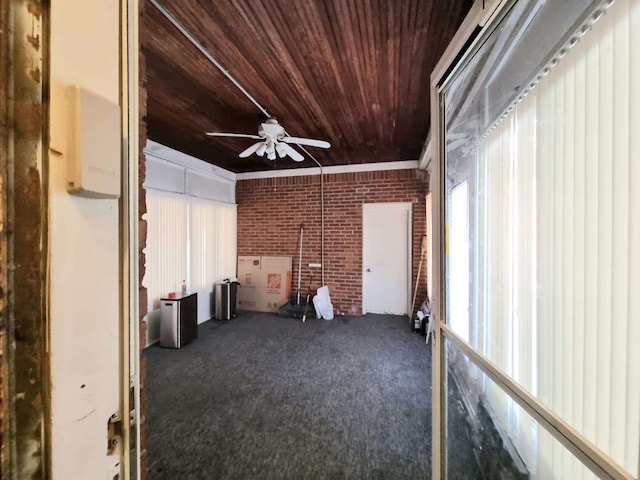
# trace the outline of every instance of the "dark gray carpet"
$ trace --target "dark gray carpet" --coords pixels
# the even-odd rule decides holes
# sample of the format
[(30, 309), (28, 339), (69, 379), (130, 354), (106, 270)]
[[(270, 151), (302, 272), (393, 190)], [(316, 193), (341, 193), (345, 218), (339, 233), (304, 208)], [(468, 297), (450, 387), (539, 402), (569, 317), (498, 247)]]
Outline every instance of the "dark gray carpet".
[(430, 478), (430, 434), (430, 352), (421, 335), (411, 333), (406, 317), (379, 315), (359, 317), (339, 317), (331, 321), (311, 319), (304, 323), (270, 314), (245, 312), (230, 322), (209, 321), (199, 326), (199, 338), (178, 351), (154, 346), (145, 350), (147, 361), (149, 479), (285, 479)]

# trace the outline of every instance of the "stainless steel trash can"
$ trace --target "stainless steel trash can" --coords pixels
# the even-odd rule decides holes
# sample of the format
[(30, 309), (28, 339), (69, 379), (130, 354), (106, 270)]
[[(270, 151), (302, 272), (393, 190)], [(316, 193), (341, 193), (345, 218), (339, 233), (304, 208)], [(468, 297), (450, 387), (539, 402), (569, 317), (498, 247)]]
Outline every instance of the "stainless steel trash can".
[(235, 282), (221, 282), (214, 285), (214, 315), (216, 320), (229, 320), (235, 317), (237, 287), (239, 283)]

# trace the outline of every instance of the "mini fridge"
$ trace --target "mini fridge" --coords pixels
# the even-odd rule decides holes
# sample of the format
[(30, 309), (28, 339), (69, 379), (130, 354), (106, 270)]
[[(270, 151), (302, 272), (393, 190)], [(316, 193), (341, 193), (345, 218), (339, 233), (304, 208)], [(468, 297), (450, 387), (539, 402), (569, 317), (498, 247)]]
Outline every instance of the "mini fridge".
[(197, 337), (197, 293), (175, 298), (161, 298), (161, 305), (160, 346), (168, 348), (181, 348)]

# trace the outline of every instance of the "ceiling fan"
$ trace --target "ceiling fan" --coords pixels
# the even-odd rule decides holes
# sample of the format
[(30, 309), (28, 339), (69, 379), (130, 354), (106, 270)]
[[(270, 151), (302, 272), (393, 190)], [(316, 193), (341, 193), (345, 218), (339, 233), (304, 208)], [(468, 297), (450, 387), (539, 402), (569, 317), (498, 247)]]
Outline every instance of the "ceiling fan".
[(258, 131), (258, 135), (247, 134), (227, 133), (209, 132), (205, 134), (209, 136), (230, 137), (235, 137), (257, 139), (261, 141), (255, 143), (239, 154), (239, 157), (244, 158), (249, 156), (254, 153), (261, 156), (267, 155), (268, 160), (275, 160), (277, 155), (280, 159), (288, 155), (296, 162), (301, 162), (305, 157), (288, 144), (293, 144), (318, 147), (323, 148), (329, 148), (330, 144), (325, 141), (289, 136), (275, 118), (270, 118), (260, 125)]

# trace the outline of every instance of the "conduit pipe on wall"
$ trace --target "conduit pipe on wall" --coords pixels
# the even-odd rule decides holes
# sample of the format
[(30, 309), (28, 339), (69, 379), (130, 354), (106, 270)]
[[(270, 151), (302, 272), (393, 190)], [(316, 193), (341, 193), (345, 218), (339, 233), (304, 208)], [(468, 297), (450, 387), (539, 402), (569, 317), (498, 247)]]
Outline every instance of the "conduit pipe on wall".
[[(242, 86), (198, 41), (194, 38), (188, 30), (184, 27), (156, 0), (149, 0), (152, 5), (168, 20), (172, 23), (181, 34), (186, 38), (228, 79), (232, 82), (234, 86), (264, 114), (268, 118), (272, 118), (268, 111), (252, 96)], [(322, 165), (317, 161), (315, 157), (302, 146), (298, 145), (303, 152), (317, 164), (320, 169), (321, 185), (321, 265), (322, 285), (325, 285), (324, 237), (324, 174)]]

